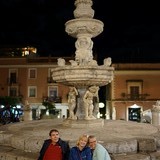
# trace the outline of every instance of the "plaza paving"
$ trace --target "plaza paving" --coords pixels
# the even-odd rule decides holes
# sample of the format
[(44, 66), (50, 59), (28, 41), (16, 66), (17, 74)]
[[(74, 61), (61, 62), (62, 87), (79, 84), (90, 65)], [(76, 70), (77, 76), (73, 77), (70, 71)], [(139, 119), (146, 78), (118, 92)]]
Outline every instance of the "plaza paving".
[(45, 120), (37, 120), (24, 122), (24, 121), (16, 123), (0, 126), (0, 160), (36, 160), (38, 156), (38, 153), (43, 143), (44, 139), (48, 138), (48, 134), (51, 129), (55, 128), (59, 130), (62, 139), (69, 141), (70, 147), (74, 146), (78, 137), (82, 134), (92, 134), (96, 135), (99, 142), (107, 149), (111, 156), (113, 160), (133, 160), (137, 159), (142, 160), (160, 160), (160, 154), (159, 150), (160, 146), (160, 137), (159, 126), (155, 126), (147, 123), (127, 122), (122, 120), (104, 120), (104, 126), (95, 124), (97, 123), (90, 124), (87, 126), (77, 125), (83, 123), (82, 121), (78, 122), (76, 121), (77, 124), (73, 126), (66, 126), (63, 120), (59, 119), (47, 119)]

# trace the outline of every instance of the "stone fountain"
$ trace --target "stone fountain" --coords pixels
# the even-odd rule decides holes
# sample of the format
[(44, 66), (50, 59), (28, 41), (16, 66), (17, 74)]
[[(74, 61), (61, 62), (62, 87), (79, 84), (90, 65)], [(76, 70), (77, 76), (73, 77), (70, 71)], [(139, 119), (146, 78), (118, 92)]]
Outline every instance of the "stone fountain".
[[(68, 86), (73, 87), (77, 90), (78, 95), (74, 101), (75, 105), (73, 104), (72, 108), (74, 111), (75, 116), (70, 117), (67, 119), (73, 121), (82, 120), (87, 121), (94, 120), (98, 120), (96, 115), (99, 111), (98, 102), (99, 97), (98, 96), (98, 91), (100, 86), (104, 86), (111, 82), (113, 78), (114, 69), (111, 65), (111, 58), (109, 57), (104, 59), (103, 65), (98, 65), (97, 61), (94, 59), (92, 51), (93, 43), (92, 39), (102, 33), (104, 25), (102, 21), (93, 18), (94, 16), (94, 11), (92, 8), (93, 3), (92, 0), (75, 0), (75, 4), (76, 8), (74, 11), (74, 15), (75, 19), (70, 20), (65, 23), (65, 31), (71, 36), (77, 39), (75, 43), (75, 49), (76, 47), (75, 55), (75, 59), (70, 61), (66, 64), (65, 60), (61, 58), (58, 59), (58, 67), (53, 69), (52, 70), (52, 74), (53, 80), (57, 82), (57, 83), (61, 83)], [(88, 96), (90, 102), (87, 104), (86, 100)]]

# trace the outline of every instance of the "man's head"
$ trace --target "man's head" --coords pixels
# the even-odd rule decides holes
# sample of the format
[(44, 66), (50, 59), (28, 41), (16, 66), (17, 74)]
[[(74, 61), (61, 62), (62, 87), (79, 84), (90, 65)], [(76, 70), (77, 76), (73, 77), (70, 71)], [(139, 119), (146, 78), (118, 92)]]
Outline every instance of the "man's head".
[(53, 144), (56, 144), (58, 141), (60, 137), (59, 135), (59, 131), (55, 129), (52, 129), (49, 133), (49, 135), (51, 139)]
[(95, 149), (97, 142), (96, 137), (94, 135), (90, 135), (88, 138), (88, 142), (91, 149)]

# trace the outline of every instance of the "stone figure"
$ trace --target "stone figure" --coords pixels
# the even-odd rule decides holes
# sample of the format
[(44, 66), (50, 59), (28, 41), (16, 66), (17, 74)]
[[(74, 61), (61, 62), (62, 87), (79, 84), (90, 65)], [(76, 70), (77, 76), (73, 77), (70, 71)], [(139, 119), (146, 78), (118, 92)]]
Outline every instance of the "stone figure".
[(58, 63), (58, 66), (65, 66), (65, 59), (61, 58), (59, 58), (57, 59)]
[(74, 54), (76, 54), (75, 59), (79, 65), (85, 65), (93, 59), (92, 51), (93, 45), (93, 40), (92, 42), (91, 38), (87, 37), (81, 37), (79, 38), (78, 38), (75, 44), (76, 49), (76, 53)]
[(25, 99), (24, 111), (31, 111), (31, 108), (29, 102), (26, 100)]
[(78, 66), (77, 61), (71, 60), (68, 61), (71, 63), (71, 66), (77, 66), (77, 64)]
[(68, 100), (69, 111), (69, 115), (68, 119), (77, 119), (77, 118), (74, 112), (76, 105), (76, 100), (78, 93), (77, 89), (74, 87), (69, 87)]
[(93, 114), (94, 109), (98, 106), (95, 106), (94, 103), (95, 97), (97, 100), (95, 101), (99, 101), (98, 93), (99, 87), (97, 86), (92, 86), (90, 87), (89, 87), (87, 91), (85, 93), (83, 98), (85, 110), (85, 119), (96, 119), (96, 118)]
[(105, 58), (104, 61), (104, 66), (110, 67), (108, 66), (110, 66), (112, 62), (111, 57), (107, 57), (109, 58)]
[(25, 105), (23, 110), (24, 110), (23, 120), (26, 121), (32, 120), (32, 110), (30, 105), (28, 101), (26, 99), (25, 101)]
[(152, 110), (154, 111), (158, 111), (159, 113), (160, 109), (160, 100), (157, 100), (155, 105), (153, 105), (153, 109)]
[(97, 61), (95, 60), (91, 60), (88, 64), (88, 65), (93, 66), (98, 66)]

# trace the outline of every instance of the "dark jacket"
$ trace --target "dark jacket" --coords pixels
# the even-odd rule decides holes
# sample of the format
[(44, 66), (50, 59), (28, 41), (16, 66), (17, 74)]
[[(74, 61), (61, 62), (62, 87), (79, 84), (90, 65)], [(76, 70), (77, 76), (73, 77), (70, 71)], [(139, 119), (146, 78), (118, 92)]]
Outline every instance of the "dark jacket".
[(81, 152), (77, 146), (74, 147), (72, 147), (70, 151), (70, 153), (69, 160), (92, 160), (91, 149), (88, 147), (84, 147), (82, 151)]
[[(64, 141), (59, 138), (58, 144), (61, 146), (62, 150), (62, 160), (68, 160), (69, 158), (69, 154), (70, 150), (69, 145), (66, 141)], [(38, 160), (43, 160), (44, 155), (47, 149), (51, 143), (52, 142), (51, 139), (46, 139), (48, 140), (45, 140), (42, 147), (40, 151), (40, 156), (39, 154)]]

